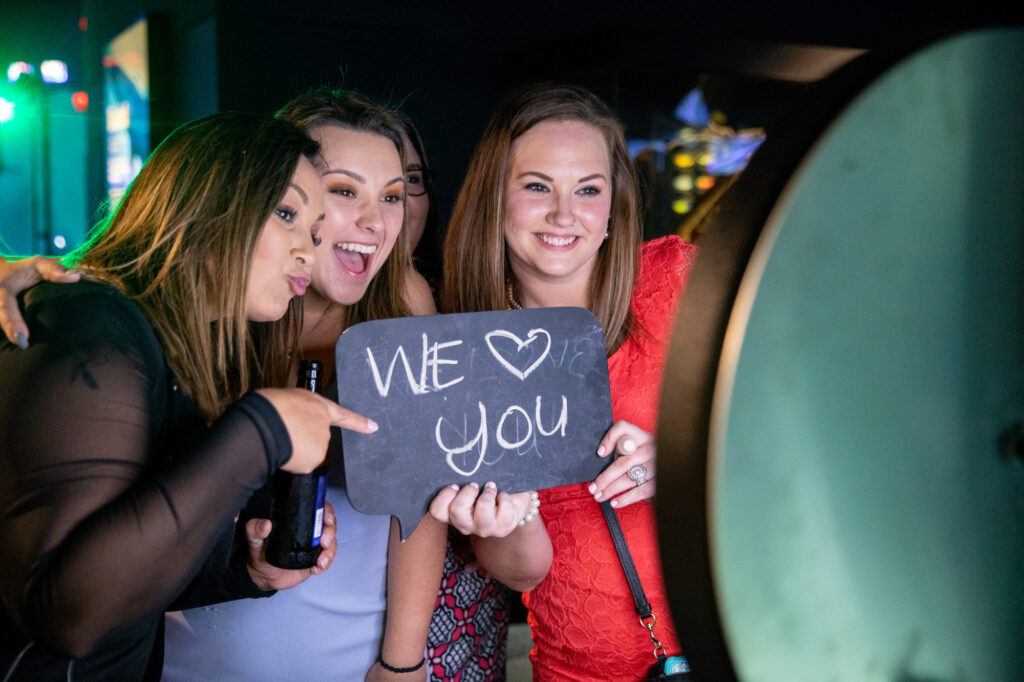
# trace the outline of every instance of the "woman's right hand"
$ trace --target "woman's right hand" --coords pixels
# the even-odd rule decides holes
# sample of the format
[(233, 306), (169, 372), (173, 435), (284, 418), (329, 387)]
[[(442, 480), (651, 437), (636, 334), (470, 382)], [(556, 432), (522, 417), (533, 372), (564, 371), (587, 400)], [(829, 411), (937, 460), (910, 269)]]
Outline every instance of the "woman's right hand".
[(441, 490), (434, 499), (429, 508), (430, 514), (438, 521), (449, 524), (465, 535), (474, 535), (481, 538), (493, 537), (500, 538), (508, 536), (532, 513), (531, 521), (536, 514), (535, 493), (527, 492), (509, 494), (504, 492), (498, 493), (495, 483), (489, 482), (481, 489), (477, 483), (472, 482), (460, 488), (454, 484)]
[(11, 262), (0, 256), (0, 327), (11, 342), (25, 349), (28, 344), (28, 328), (19, 311), (17, 298), (18, 294), (39, 282), (45, 280), (65, 283), (78, 281), (80, 273), (68, 270), (56, 260), (38, 256), (23, 260)]
[(272, 403), (284, 422), (292, 443), (292, 457), (280, 468), (291, 473), (308, 473), (324, 462), (330, 437), (330, 426), (336, 426), (366, 434), (376, 432), (378, 427), (375, 422), (340, 406), (336, 403), (304, 389), (293, 388), (289, 389), (261, 389), (257, 392)]

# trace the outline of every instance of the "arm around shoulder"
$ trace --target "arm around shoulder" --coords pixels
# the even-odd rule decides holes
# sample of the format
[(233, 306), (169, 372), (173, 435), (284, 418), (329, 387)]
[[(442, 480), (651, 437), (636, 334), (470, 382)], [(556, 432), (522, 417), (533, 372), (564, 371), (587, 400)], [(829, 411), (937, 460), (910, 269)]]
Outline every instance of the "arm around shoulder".
[(18, 294), (40, 281), (47, 280), (57, 282), (73, 282), (79, 279), (79, 273), (67, 270), (56, 260), (39, 256), (22, 260), (11, 260), (0, 254), (0, 327), (11, 342), (23, 348), (28, 347), (29, 331), (18, 307)]

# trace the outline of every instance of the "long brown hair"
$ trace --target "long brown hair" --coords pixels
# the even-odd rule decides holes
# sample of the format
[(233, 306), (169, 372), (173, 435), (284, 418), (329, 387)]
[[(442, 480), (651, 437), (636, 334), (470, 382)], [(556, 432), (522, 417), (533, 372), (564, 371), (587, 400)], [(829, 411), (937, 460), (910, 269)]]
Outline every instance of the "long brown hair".
[[(246, 391), (261, 383), (260, 365), (287, 364), (285, 356), (255, 358), (246, 311), (246, 289), (256, 245), (266, 221), (284, 195), (302, 155), (312, 160), (319, 146), (299, 128), (267, 116), (230, 112), (200, 118), (176, 129), (154, 151), (109, 218), (100, 224), (91, 239), (66, 259), (91, 277), (115, 286), (139, 305), (157, 333), (170, 367), (183, 389), (196, 400), (200, 412), (211, 421)], [(287, 347), (297, 328), (293, 321), (263, 325), (281, 338), (280, 347)]]
[(520, 91), (499, 104), (472, 156), (466, 178), (457, 197), (445, 241), (441, 307), (443, 312), (475, 312), (505, 308), (506, 298), (505, 277), (513, 277), (507, 261), (504, 233), (504, 198), (508, 173), (511, 167), (513, 143), (534, 126), (545, 121), (579, 121), (599, 128), (607, 145), (612, 169), (612, 198), (608, 240), (599, 249), (590, 285), (590, 308), (603, 326), (609, 355), (619, 347), (631, 331), (633, 321), (630, 305), (641, 239), (640, 202), (635, 170), (630, 160), (621, 124), (607, 105), (591, 92), (581, 87), (541, 84)]

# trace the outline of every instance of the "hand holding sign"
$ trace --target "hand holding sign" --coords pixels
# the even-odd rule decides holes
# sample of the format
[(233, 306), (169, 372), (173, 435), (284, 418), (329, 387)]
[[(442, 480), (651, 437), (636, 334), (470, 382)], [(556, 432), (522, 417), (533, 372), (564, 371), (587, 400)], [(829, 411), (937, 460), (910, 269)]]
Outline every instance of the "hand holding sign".
[(654, 482), (656, 466), (656, 441), (654, 435), (624, 420), (620, 420), (606, 433), (598, 449), (598, 454), (605, 457), (614, 455), (614, 460), (594, 481), (588, 488), (598, 502), (609, 500), (612, 507), (620, 508), (641, 500), (653, 498), (655, 489)]
[(592, 480), (609, 463), (596, 455), (599, 442), (612, 423), (604, 335), (592, 313), (580, 308), (548, 308), (522, 311), (500, 311), (375, 321), (352, 326), (338, 341), (335, 355), (341, 405), (375, 420), (381, 428), (372, 435), (343, 431), (344, 462), (348, 494), (353, 507), (365, 513), (396, 515), (405, 538), (425, 513), (436, 494), (450, 484), (495, 482), (500, 491), (517, 492)]
[(496, 483), (489, 482), (481, 489), (477, 483), (471, 483), (460, 488), (456, 484), (442, 489), (430, 504), (430, 513), (436, 520), (449, 524), (464, 535), (475, 535), (482, 538), (491, 537), (505, 537), (536, 514), (538, 508), (537, 495), (535, 491), (512, 494), (497, 491)]

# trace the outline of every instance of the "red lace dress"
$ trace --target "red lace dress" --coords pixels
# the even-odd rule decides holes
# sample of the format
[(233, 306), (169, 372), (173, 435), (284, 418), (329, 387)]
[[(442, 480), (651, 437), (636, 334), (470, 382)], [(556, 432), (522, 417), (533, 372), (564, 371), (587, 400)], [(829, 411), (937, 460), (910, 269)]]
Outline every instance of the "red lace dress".
[[(541, 513), (555, 549), (551, 571), (536, 589), (523, 595), (534, 645), (531, 655), (535, 680), (616, 680), (643, 680), (654, 659), (649, 634), (640, 626), (629, 588), (598, 504), (586, 490), (586, 483), (541, 491)], [(656, 428), (661, 376), (676, 306), (695, 256), (696, 248), (673, 235), (644, 243), (632, 305), (637, 322), (651, 334), (634, 333), (608, 360), (614, 421), (626, 420), (653, 434)], [(638, 573), (658, 621), (655, 632), (670, 655), (681, 651), (670, 619), (660, 565), (653, 505), (645, 500), (617, 510)]]

